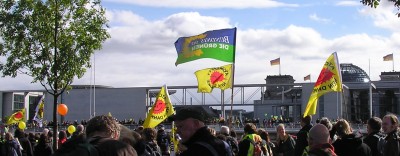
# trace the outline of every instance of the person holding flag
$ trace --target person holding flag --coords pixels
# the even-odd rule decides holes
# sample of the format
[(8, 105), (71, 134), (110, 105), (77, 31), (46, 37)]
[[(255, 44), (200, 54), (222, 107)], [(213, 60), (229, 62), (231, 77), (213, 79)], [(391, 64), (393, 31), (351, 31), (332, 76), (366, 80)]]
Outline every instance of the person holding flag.
[(304, 113), (303, 117), (316, 114), (317, 102), (319, 97), (327, 93), (332, 92), (341, 92), (342, 90), (342, 80), (339, 63), (338, 61), (336, 52), (333, 52), (326, 61), (314, 86)]

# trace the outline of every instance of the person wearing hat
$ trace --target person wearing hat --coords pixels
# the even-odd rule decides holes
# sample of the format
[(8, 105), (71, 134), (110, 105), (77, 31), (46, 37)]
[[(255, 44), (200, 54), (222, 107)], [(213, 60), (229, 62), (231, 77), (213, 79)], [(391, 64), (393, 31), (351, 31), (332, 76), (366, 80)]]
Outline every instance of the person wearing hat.
[(183, 151), (179, 156), (223, 156), (228, 155), (228, 151), (225, 146), (224, 142), (214, 136), (207, 130), (207, 126), (205, 124), (205, 120), (207, 119), (207, 115), (201, 111), (197, 109), (189, 108), (183, 108), (176, 113), (175, 115), (170, 118), (175, 122), (177, 129), (177, 134), (179, 134), (182, 139), (182, 144), (186, 146), (187, 150)]

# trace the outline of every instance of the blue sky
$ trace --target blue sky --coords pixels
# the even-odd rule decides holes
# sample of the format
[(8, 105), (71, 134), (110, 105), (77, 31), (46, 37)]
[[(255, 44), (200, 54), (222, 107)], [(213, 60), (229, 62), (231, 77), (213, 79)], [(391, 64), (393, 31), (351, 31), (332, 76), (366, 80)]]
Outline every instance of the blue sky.
[[(236, 59), (236, 69), (235, 84), (252, 84), (265, 83), (264, 79), (268, 75), (276, 75), (279, 71), (278, 67), (269, 65), (270, 60), (281, 57), (281, 64), (282, 74), (291, 74), (297, 82), (301, 83), (306, 75), (311, 74), (311, 80), (315, 81), (325, 60), (332, 52), (337, 51), (340, 63), (353, 63), (368, 72), (368, 60), (371, 60), (371, 74), (372, 80), (379, 80), (379, 72), (392, 70), (392, 62), (383, 62), (382, 57), (387, 54), (394, 53), (395, 65), (395, 70), (400, 70), (400, 29), (400, 19), (395, 15), (396, 11), (392, 4), (385, 1), (376, 9), (361, 5), (358, 0), (347, 1), (333, 0), (316, 1), (304, 0), (293, 1), (249, 0), (155, 0), (103, 0), (102, 4), (106, 8), (109, 21), (111, 38), (103, 44), (103, 49), (96, 52), (96, 71), (90, 68), (83, 78), (74, 80), (74, 84), (89, 84), (93, 82), (93, 75), (96, 74), (96, 84), (117, 87), (132, 87), (172, 85), (197, 85), (196, 79), (193, 73), (197, 70), (227, 64), (223, 62), (204, 59), (183, 64), (176, 67), (174, 64), (177, 57), (173, 42), (180, 37), (196, 35), (209, 30), (238, 27)], [(22, 75), (15, 78), (0, 78), (0, 90), (43, 88), (38, 84), (31, 84), (32, 78)]]

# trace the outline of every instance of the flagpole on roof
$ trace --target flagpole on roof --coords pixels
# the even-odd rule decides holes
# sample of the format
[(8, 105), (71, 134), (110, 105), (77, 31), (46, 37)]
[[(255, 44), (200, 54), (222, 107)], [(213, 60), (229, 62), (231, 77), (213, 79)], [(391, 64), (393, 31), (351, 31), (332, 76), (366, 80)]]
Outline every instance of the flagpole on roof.
[(280, 60), (280, 56), (279, 59), (279, 65), (278, 63), (279, 67), (279, 75), (281, 75), (281, 67), (280, 63), (281, 65)]
[(392, 52), (392, 67), (394, 73), (394, 56)]
[(235, 31), (234, 33), (235, 35), (233, 43), (235, 46), (233, 46), (233, 59), (232, 70), (231, 68), (232, 72), (232, 83), (231, 88), (232, 86), (231, 91), (231, 105), (230, 116), (227, 121), (230, 123), (228, 124), (230, 128), (232, 127), (233, 113), (233, 103), (234, 89), (234, 85), (235, 69), (235, 60), (236, 46), (236, 37), (237, 29), (235, 26)]

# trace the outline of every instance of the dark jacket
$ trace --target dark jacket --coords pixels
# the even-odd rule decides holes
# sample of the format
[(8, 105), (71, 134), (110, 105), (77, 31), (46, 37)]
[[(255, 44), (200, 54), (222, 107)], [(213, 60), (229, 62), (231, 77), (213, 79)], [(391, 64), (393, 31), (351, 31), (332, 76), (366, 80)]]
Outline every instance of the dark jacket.
[(197, 142), (200, 142), (208, 144), (212, 146), (218, 154), (220, 156), (225, 156), (227, 153), (224, 142), (214, 136), (207, 130), (207, 126), (204, 126), (196, 131), (191, 138), (184, 143), (183, 143), (187, 148), (187, 150), (181, 153), (180, 156), (212, 156), (212, 153), (208, 148), (201, 145)]
[(48, 156), (52, 155), (53, 151), (49, 144), (45, 143), (38, 143), (34, 148), (34, 155), (37, 156)]
[(28, 139), (23, 137), (24, 138), (18, 138), (19, 141), (23, 149), (22, 152), (22, 156), (33, 156), (33, 151), (32, 146), (29, 140)]
[(349, 134), (351, 135), (346, 135), (335, 141), (333, 144), (335, 151), (336, 154), (340, 156), (372, 156), (372, 153), (369, 147), (364, 143), (363, 143), (361, 138), (356, 138), (354, 134)]
[(383, 134), (378, 131), (379, 132), (374, 132), (366, 136), (363, 140), (364, 143), (368, 145), (371, 150), (373, 156), (381, 156), (380, 151), (379, 153), (377, 146), (378, 148), (378, 144), (379, 138), (383, 138), (384, 137)]
[[(18, 145), (17, 141), (13, 140), (7, 140), (9, 141), (5, 141), (2, 147), (1, 153), (0, 154), (3, 156), (21, 156), (22, 154), (19, 144)], [(17, 152), (15, 153), (13, 153), (11, 149), (13, 149)]]
[(295, 148), (295, 156), (301, 156), (306, 146), (308, 146), (308, 140), (307, 142), (309, 130), (313, 127), (312, 126), (311, 124), (308, 124), (304, 126), (303, 125), (302, 129), (300, 129), (296, 136), (297, 136)]
[(400, 154), (399, 150), (400, 150), (398, 146), (399, 139), (399, 135), (397, 131), (393, 131), (387, 135), (385, 139), (386, 143), (384, 146), (383, 155), (386, 156), (398, 156)]
[(296, 144), (294, 139), (288, 134), (287, 133), (288, 137), (286, 140), (277, 140), (276, 148), (276, 152), (279, 154), (283, 153), (283, 156), (293, 156), (295, 151), (295, 144)]

